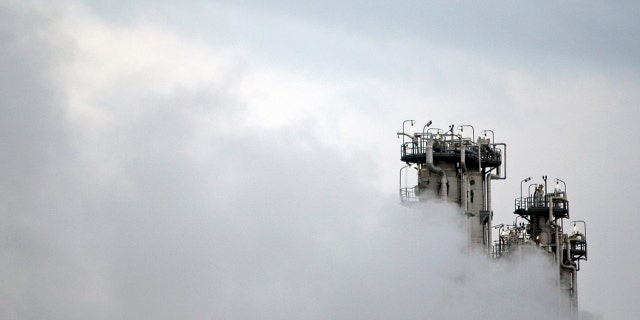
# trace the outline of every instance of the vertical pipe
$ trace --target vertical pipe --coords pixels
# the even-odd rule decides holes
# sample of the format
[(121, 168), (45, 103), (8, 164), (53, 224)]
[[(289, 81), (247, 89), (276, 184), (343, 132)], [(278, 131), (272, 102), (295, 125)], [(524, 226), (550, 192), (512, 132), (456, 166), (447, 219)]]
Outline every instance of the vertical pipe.
[[(571, 307), (572, 319), (578, 319), (579, 316), (578, 311), (578, 299), (577, 276), (577, 269), (575, 265), (569, 264), (564, 264), (564, 261), (561, 261), (560, 264), (561, 268), (563, 268), (571, 270), (571, 303), (572, 303)], [(565, 239), (565, 244), (568, 251), (570, 247), (569, 239)], [(566, 255), (569, 256), (570, 252)]]
[(436, 173), (441, 175), (440, 195), (443, 199), (447, 199), (447, 177), (445, 172), (442, 168), (434, 166), (433, 161), (433, 140), (429, 139), (427, 143), (426, 156), (426, 165), (430, 172)]
[[(491, 181), (494, 179), (498, 180), (502, 180), (506, 179), (506, 143), (495, 143), (494, 145), (502, 145), (504, 148), (504, 155), (502, 158), (505, 167), (504, 172), (504, 176), (499, 175), (487, 174), (485, 179), (486, 191), (486, 205), (485, 209), (490, 215), (492, 211), (491, 196)], [(491, 235), (489, 230), (487, 238), (489, 243), (488, 245), (490, 250)], [(491, 224), (490, 220), (488, 223), (489, 229), (490, 229)], [(498, 166), (497, 171), (500, 172), (500, 166)], [(479, 148), (480, 151), (480, 145)]]
[(462, 173), (461, 176), (461, 198), (462, 206), (465, 212), (468, 212), (468, 206), (466, 174), (467, 170), (465, 157), (466, 159), (465, 147), (463, 139), (460, 139), (460, 165)]
[[(491, 174), (487, 174), (486, 178), (487, 194), (487, 206), (486, 211), (488, 211), (490, 215), (492, 211), (491, 202), (491, 180), (495, 178), (499, 178), (498, 176)], [(488, 229), (489, 231), (487, 236), (488, 242), (488, 247), (490, 251), (491, 241), (491, 237), (490, 230), (491, 226), (491, 222), (490, 218), (488, 223), (487, 223), (489, 228)]]

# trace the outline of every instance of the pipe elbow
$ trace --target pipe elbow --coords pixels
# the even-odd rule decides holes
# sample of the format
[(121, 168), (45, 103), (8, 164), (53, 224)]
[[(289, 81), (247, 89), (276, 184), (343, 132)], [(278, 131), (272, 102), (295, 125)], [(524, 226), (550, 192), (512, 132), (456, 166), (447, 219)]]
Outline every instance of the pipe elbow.
[(467, 172), (466, 161), (466, 152), (465, 145), (462, 143), (461, 142), (460, 149), (460, 165), (463, 173), (465, 173)]
[(426, 160), (425, 164), (429, 171), (433, 173), (440, 174), (441, 176), (441, 180), (440, 195), (446, 199), (448, 191), (447, 186), (448, 180), (445, 172), (441, 167), (436, 167), (433, 163), (433, 140), (428, 140), (426, 148)]

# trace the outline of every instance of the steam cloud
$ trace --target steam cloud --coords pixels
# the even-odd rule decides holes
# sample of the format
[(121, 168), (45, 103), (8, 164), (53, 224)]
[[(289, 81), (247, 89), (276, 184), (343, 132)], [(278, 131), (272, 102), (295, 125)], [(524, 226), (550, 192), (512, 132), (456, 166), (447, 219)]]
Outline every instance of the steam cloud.
[[(260, 143), (245, 143), (253, 137), (216, 134), (202, 141), (216, 152), (196, 155), (181, 149), (193, 142), (189, 133), (177, 141), (166, 140), (166, 128), (181, 131), (198, 125), (186, 116), (194, 110), (172, 109), (173, 117), (154, 118), (152, 109), (138, 120), (91, 138), (102, 143), (78, 144), (72, 137), (58, 134), (67, 123), (53, 112), (34, 114), (32, 110), (20, 111), (31, 117), (53, 119), (43, 135), (54, 139), (41, 147), (36, 143), (25, 160), (12, 156), (17, 170), (5, 200), (13, 199), (4, 213), (1, 318), (82, 319), (142, 318), (239, 319), (414, 319), (505, 318), (514, 315), (521, 319), (535, 319), (555, 315), (549, 307), (555, 304), (553, 271), (544, 257), (534, 256), (517, 263), (491, 262), (485, 257), (467, 250), (458, 208), (436, 203), (410, 209), (400, 207), (395, 199), (367, 190), (366, 179), (351, 168), (351, 161), (321, 146), (300, 152), (304, 145), (313, 145), (305, 138), (290, 138), (282, 132), (263, 131)], [(55, 157), (39, 156), (54, 151)], [(29, 173), (32, 160), (36, 173)], [(108, 139), (119, 134), (125, 139)], [(115, 123), (128, 123), (124, 117)]]

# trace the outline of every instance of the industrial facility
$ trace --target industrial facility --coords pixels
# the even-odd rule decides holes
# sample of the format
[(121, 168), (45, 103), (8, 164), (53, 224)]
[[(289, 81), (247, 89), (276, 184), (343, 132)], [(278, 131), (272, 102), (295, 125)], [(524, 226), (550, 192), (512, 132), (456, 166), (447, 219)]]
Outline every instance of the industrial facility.
[[(558, 295), (566, 294), (570, 299), (559, 299), (570, 303), (558, 303), (558, 313), (578, 319), (578, 296), (577, 273), (580, 269), (580, 260), (587, 260), (586, 221), (569, 221), (570, 213), (565, 181), (557, 178), (549, 181), (546, 175), (538, 182), (529, 184), (526, 196), (522, 192), (523, 184), (534, 180), (530, 176), (520, 182), (521, 190), (514, 202), (514, 219), (512, 223), (492, 225), (493, 216), (492, 203), (492, 181), (507, 179), (507, 144), (496, 142), (493, 130), (482, 130), (477, 137), (473, 125), (450, 125), (445, 129), (431, 127), (432, 121), (428, 122), (417, 132), (415, 120), (405, 120), (398, 135), (402, 140), (400, 160), (406, 164), (400, 170), (399, 195), (402, 205), (408, 205), (428, 201), (444, 201), (458, 204), (466, 218), (468, 243), (470, 248), (480, 248), (492, 259), (501, 259), (523, 250), (539, 250), (547, 254), (557, 268), (556, 280)], [(549, 190), (548, 182), (554, 183), (553, 190)]]

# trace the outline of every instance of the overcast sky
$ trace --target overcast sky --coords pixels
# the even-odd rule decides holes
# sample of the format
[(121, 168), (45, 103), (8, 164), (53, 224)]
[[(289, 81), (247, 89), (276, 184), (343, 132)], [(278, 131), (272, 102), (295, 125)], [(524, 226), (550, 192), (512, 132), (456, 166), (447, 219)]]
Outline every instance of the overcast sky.
[[(419, 128), (431, 119), (434, 127), (465, 124), (494, 131), (496, 141), (507, 143), (507, 180), (493, 183), (494, 224), (513, 222), (513, 199), (520, 195), (520, 180), (530, 176), (540, 183), (542, 174), (566, 181), (572, 219), (587, 221), (589, 257), (579, 273), (580, 304), (586, 316), (619, 319), (638, 312), (640, 255), (635, 254), (640, 218), (637, 209), (640, 151), (635, 135), (640, 113), (640, 5), (633, 2), (537, 2), (533, 3), (386, 1), (236, 1), (184, 1), (0, 1), (0, 291), (0, 319), (300, 319), (417, 319), (521, 314), (537, 318), (552, 280), (543, 259), (534, 255), (521, 268), (465, 256), (455, 208), (434, 204), (412, 210), (399, 206), (397, 197), (400, 142), (396, 137), (405, 119), (416, 119)], [(536, 274), (541, 284), (525, 292), (512, 289), (529, 285)]]

